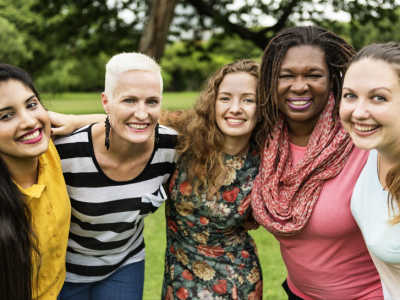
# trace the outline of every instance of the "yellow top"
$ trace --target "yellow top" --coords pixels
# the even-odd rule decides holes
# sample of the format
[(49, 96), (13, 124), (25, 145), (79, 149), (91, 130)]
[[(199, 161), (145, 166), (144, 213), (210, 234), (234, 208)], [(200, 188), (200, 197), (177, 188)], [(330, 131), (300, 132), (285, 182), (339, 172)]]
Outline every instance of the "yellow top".
[[(48, 150), (39, 157), (39, 170), (37, 183), (26, 189), (19, 187), (22, 192), (25, 196), (32, 215), (33, 225), (33, 230), (36, 235), (38, 241), (40, 256), (40, 264), (38, 277), (36, 276), (37, 265), (34, 266), (33, 298), (40, 300), (56, 300), (57, 297), (63, 285), (66, 273), (65, 266), (66, 251), (70, 224), (71, 208), (61, 167), (60, 159), (54, 144), (50, 141)], [(38, 278), (38, 283), (36, 282), (35, 278)]]

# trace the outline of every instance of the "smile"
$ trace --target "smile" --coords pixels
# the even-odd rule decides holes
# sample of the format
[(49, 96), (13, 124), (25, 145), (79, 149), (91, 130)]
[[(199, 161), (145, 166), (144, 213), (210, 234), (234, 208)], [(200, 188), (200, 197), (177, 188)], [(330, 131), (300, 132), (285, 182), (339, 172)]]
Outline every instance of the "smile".
[(247, 120), (241, 119), (227, 118), (225, 119), (228, 124), (233, 126), (238, 125), (244, 124), (243, 123)]
[(381, 126), (375, 125), (369, 125), (357, 124), (353, 124), (353, 132), (357, 135), (362, 137), (366, 137), (374, 134), (380, 127)]
[(128, 127), (139, 130), (147, 129), (145, 128), (149, 127), (149, 124), (128, 124)]
[(18, 139), (21, 143), (27, 144), (31, 144), (38, 143), (42, 138), (42, 130), (40, 129), (36, 129), (34, 130), (29, 132)]
[(310, 97), (304, 98), (293, 98), (295, 97), (287, 99), (287, 103), (290, 108), (294, 110), (298, 110), (299, 111), (307, 109), (312, 103), (312, 101)]

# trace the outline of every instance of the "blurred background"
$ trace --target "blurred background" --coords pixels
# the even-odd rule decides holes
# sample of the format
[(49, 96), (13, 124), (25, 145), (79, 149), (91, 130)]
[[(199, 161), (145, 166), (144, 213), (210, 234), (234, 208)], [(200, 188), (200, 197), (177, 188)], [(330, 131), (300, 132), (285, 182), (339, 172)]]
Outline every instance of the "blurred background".
[(124, 51), (139, 51), (156, 58), (162, 65), (166, 91), (186, 91), (199, 90), (207, 76), (223, 64), (242, 58), (259, 58), (270, 38), (285, 27), (302, 24), (317, 24), (332, 30), (343, 37), (357, 49), (374, 41), (400, 40), (400, 5), (398, 0), (354, 0), (350, 1), (324, 0), (153, 0), (0, 0), (0, 61), (11, 63), (23, 67), (33, 75), (37, 86), (43, 92), (53, 92), (102, 91), (104, 74), (104, 63), (114, 54)]
[[(295, 25), (320, 25), (333, 31), (344, 38), (357, 49), (371, 42), (400, 41), (400, 0), (356, 0), (350, 1), (320, 0), (137, 0), (0, 0), (0, 62), (13, 64), (24, 68), (32, 75), (48, 109), (66, 113), (85, 113), (104, 112), (99, 99), (104, 83), (104, 65), (111, 56), (120, 52), (138, 51), (156, 58), (162, 66), (165, 90), (163, 104), (164, 109), (172, 110), (188, 108), (192, 106), (207, 77), (220, 66), (238, 59), (249, 58), (259, 61), (263, 51), (269, 40), (281, 29)], [(144, 299), (160, 299), (163, 272), (165, 239), (164, 207), (162, 206), (154, 215), (147, 217), (145, 229), (146, 253), (146, 273)], [(258, 248), (263, 270), (264, 288), (264, 299), (278, 300), (287, 298), (280, 286), (286, 275), (285, 268), (281, 260), (278, 242), (265, 230), (261, 228), (252, 232)]]

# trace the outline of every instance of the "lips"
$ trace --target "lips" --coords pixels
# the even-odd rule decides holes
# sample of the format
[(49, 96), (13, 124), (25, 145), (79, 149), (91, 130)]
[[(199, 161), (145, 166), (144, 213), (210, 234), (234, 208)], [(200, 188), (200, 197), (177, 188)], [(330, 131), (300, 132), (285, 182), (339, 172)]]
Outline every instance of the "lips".
[(39, 128), (38, 128), (31, 131), (30, 131), (19, 138), (18, 139), (19, 142), (26, 144), (34, 144), (39, 142), (42, 138), (42, 130)]
[(149, 125), (148, 123), (130, 123), (129, 122), (128, 127), (136, 130), (143, 130), (150, 126)]
[(231, 126), (237, 126), (242, 124), (247, 120), (242, 119), (232, 118), (225, 118), (226, 122)]
[(358, 123), (354, 123), (353, 126), (353, 130), (357, 135), (362, 136), (367, 136), (371, 135), (377, 131), (380, 127), (379, 125), (362, 124)]
[(287, 105), (293, 110), (301, 111), (307, 109), (312, 103), (312, 98), (310, 97), (292, 97), (285, 100), (287, 101)]

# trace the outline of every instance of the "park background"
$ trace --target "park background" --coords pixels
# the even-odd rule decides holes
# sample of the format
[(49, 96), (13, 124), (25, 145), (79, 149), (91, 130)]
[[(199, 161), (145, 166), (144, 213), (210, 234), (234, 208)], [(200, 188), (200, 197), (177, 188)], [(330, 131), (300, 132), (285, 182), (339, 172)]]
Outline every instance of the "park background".
[[(150, 55), (159, 61), (163, 69), (164, 89), (163, 109), (174, 110), (192, 107), (208, 76), (222, 65), (243, 58), (249, 58), (259, 61), (263, 51), (269, 40), (283, 28), (296, 25), (318, 25), (329, 29), (340, 35), (357, 49), (372, 42), (400, 41), (400, 0), (215, 0), (0, 0), (0, 61), (20, 66), (31, 74), (47, 108), (51, 110), (68, 113), (91, 113), (103, 111), (99, 98), (104, 84), (104, 65), (113, 54), (125, 51), (138, 51)], [(145, 231), (146, 251), (146, 271), (144, 300), (160, 299), (163, 271), (165, 240), (164, 206), (146, 219)], [(279, 253), (279, 245), (265, 229), (261, 228), (251, 232), (257, 244), (263, 269), (264, 289), (264, 299), (280, 300), (286, 299), (280, 285), (287, 274)]]

